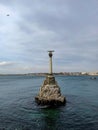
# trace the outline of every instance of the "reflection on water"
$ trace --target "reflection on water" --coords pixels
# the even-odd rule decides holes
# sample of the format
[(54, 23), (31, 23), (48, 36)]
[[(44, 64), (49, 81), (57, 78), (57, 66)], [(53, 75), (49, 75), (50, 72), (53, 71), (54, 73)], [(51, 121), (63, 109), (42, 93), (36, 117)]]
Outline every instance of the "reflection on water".
[(42, 117), (43, 123), (42, 129), (45, 130), (56, 130), (57, 129), (57, 125), (55, 124), (57, 124), (57, 120), (59, 117), (59, 112), (61, 112), (57, 109), (53, 108), (49, 108), (45, 109), (41, 109), (43, 110), (41, 111), (43, 114), (43, 119)]
[(98, 78), (97, 76), (96, 80), (91, 80), (89, 76), (79, 76), (81, 77), (75, 76), (57, 76), (56, 79), (58, 82), (61, 88), (62, 94), (66, 96), (67, 98), (67, 102), (66, 106), (61, 107), (57, 108), (42, 108), (35, 103), (34, 98), (38, 92), (39, 88), (45, 78), (43, 77), (21, 76), (0, 76), (0, 130), (97, 130), (98, 128)]

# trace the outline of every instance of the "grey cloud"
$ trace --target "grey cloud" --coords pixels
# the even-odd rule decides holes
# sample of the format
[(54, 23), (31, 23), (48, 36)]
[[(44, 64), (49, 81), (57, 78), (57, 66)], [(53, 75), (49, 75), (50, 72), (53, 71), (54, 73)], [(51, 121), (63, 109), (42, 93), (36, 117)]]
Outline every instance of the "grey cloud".
[[(4, 55), (13, 61), (14, 58), (17, 62), (21, 62), (27, 65), (26, 66), (26, 67), (22, 70), (27, 72), (27, 70), (29, 71), (28, 67), (33, 68), (30, 66), (40, 65), (36, 67), (43, 70), (43, 64), (48, 63), (48, 56), (46, 51), (50, 49), (54, 49), (55, 50), (54, 57), (53, 62), (54, 60), (54, 65), (58, 67), (54, 70), (64, 70), (64, 68), (69, 70), (84, 70), (85, 68), (89, 69), (96, 65), (97, 66), (98, 64), (97, 60), (98, 52), (98, 43), (97, 45), (98, 39), (97, 37), (98, 33), (98, 16), (97, 18), (98, 10), (97, 5), (98, 5), (96, 0), (92, 1), (92, 0), (87, 1), (75, 0), (61, 0), (63, 1), (55, 0), (45, 0), (41, 1), (24, 0), (19, 1), (19, 0), (15, 1), (9, 0), (10, 2), (3, 0), (5, 1), (0, 2), (12, 9), (16, 12), (17, 16), (18, 17), (13, 17), (14, 21), (11, 21), (10, 30), (11, 31), (6, 31), (6, 39), (4, 39), (4, 32), (0, 37), (2, 39), (2, 46), (0, 46), (1, 48), (5, 50), (0, 55), (4, 57), (3, 55)], [(20, 66), (15, 65), (19, 68), (21, 68), (22, 64), (20, 64)], [(9, 25), (5, 26), (9, 28)], [(97, 67), (94, 67), (95, 68), (97, 69)], [(8, 44), (5, 43), (7, 42)]]
[(0, 61), (0, 67), (4, 67), (9, 66), (15, 64), (12, 62), (4, 61)]

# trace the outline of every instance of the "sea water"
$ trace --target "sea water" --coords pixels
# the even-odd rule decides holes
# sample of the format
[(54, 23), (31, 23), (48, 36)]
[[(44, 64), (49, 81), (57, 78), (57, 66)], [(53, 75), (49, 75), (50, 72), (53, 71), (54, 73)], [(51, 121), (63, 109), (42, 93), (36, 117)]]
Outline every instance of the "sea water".
[(89, 77), (91, 76), (56, 76), (56, 79), (61, 89), (62, 94), (66, 97), (67, 101), (66, 105), (61, 107), (55, 108), (43, 108), (39, 106), (36, 104), (34, 99), (36, 95), (37, 95), (45, 77), (39, 76), (0, 76), (0, 130), (98, 130), (98, 78), (97, 76), (94, 80)]

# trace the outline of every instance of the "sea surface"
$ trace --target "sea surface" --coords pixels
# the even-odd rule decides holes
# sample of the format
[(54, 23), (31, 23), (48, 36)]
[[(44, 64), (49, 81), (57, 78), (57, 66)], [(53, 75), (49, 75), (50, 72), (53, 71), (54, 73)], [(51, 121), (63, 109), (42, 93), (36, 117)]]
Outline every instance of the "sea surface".
[(37, 76), (0, 76), (0, 130), (98, 130), (98, 77), (95, 78), (97, 79), (91, 79), (90, 76), (56, 76), (56, 79), (61, 89), (62, 94), (66, 97), (67, 101), (66, 105), (61, 107), (55, 108), (43, 108), (39, 106), (35, 103), (34, 97), (37, 95), (45, 77)]

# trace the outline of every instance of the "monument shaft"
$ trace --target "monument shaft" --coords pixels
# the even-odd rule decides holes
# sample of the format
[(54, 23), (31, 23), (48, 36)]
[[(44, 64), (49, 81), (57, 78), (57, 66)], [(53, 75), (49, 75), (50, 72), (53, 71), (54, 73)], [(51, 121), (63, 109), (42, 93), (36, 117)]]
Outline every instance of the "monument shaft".
[(53, 51), (49, 51), (48, 50), (50, 59), (49, 64), (49, 69), (50, 67), (49, 73), (52, 74), (53, 73), (52, 68), (52, 52), (55, 52)]

